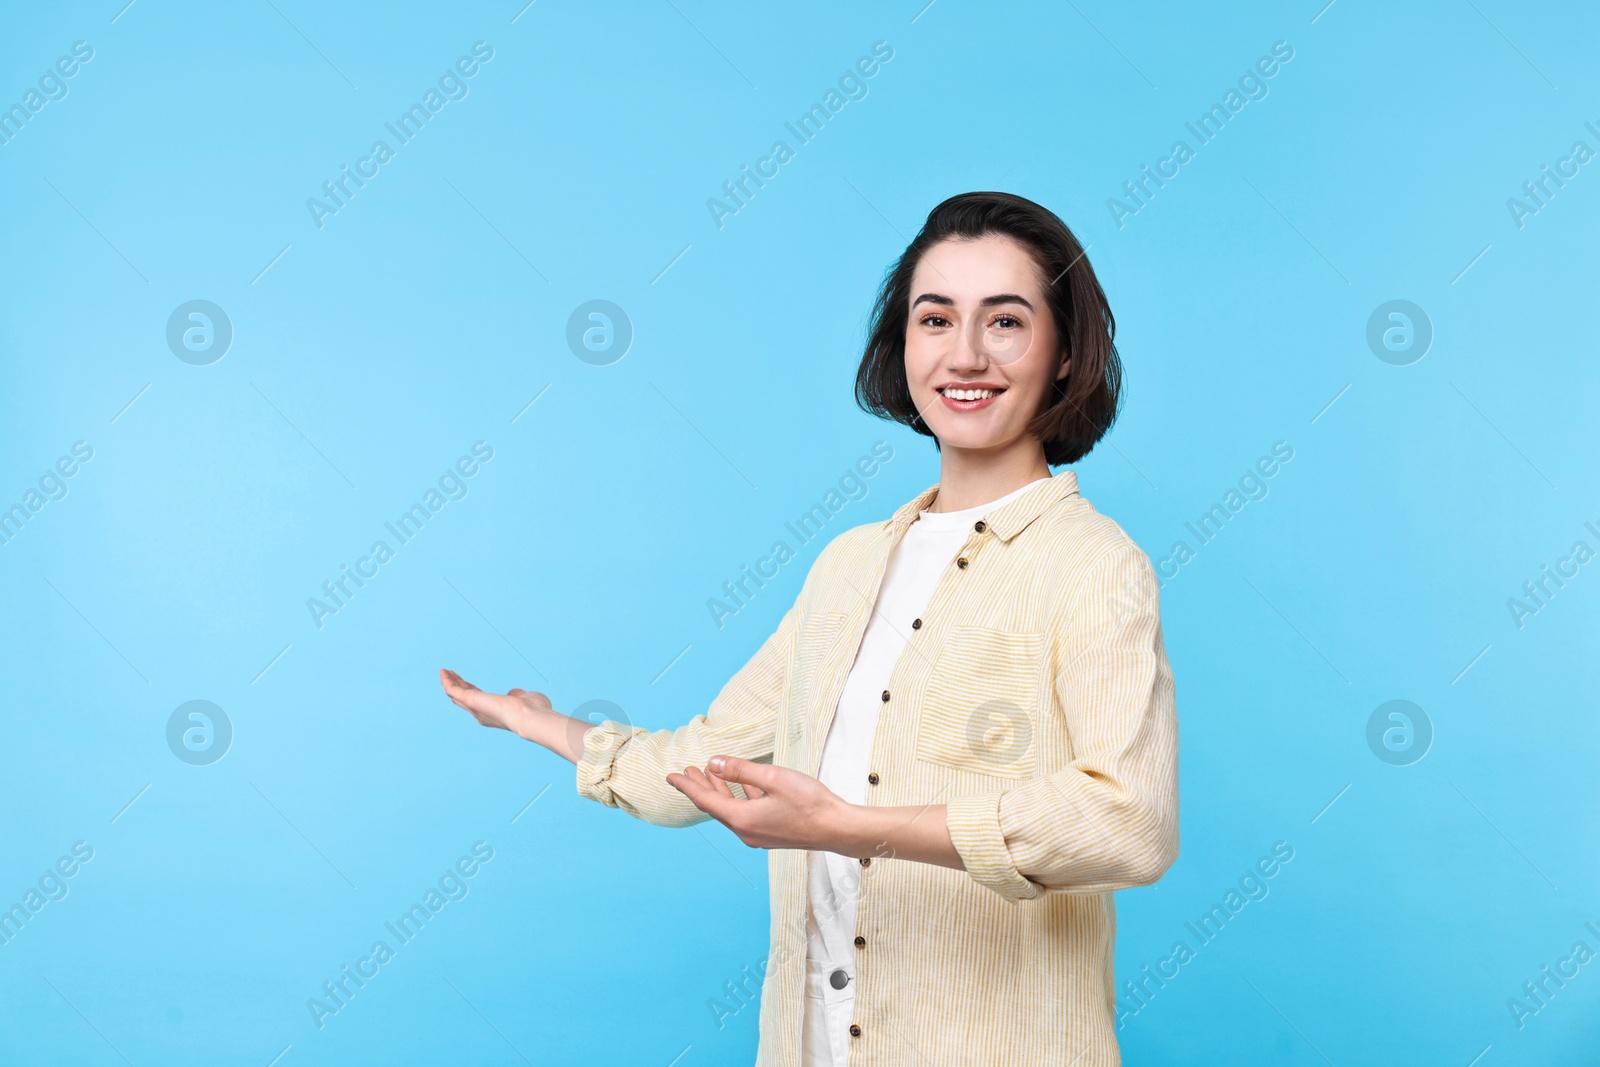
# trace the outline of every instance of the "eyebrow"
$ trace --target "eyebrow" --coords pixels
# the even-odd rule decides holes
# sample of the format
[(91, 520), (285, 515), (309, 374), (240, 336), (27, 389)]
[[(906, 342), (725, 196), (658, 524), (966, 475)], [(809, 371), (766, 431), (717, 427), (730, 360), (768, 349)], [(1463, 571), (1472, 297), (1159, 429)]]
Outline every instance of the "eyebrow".
[[(1020, 304), (1033, 312), (1033, 306), (1030, 301), (1017, 294), (1011, 293), (1003, 293), (987, 297), (980, 301), (979, 307), (987, 307), (1013, 303)], [(923, 303), (933, 303), (951, 306), (955, 306), (955, 301), (946, 295), (935, 293), (923, 293), (914, 299), (911, 306), (913, 309)]]

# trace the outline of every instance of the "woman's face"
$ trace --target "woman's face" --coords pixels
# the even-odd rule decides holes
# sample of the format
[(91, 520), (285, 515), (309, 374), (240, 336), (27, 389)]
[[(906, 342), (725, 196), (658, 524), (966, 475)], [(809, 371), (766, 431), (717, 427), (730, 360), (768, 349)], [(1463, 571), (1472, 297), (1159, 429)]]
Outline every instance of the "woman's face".
[(1066, 378), (1071, 360), (1060, 359), (1061, 345), (1045, 294), (1045, 282), (1028, 250), (1010, 237), (992, 235), (973, 240), (945, 240), (929, 248), (914, 270), (906, 330), (905, 365), (912, 401), (943, 448), (990, 450), (1004, 448), (1027, 436), (1026, 426), (1041, 410), (1055, 380)]

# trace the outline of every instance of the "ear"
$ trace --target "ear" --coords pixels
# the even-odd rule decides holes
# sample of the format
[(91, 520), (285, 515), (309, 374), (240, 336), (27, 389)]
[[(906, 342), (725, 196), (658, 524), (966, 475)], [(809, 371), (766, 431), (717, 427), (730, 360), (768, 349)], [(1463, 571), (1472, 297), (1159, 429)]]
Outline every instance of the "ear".
[(1072, 361), (1070, 356), (1065, 356), (1062, 360), (1056, 376), (1057, 381), (1064, 380), (1069, 374)]

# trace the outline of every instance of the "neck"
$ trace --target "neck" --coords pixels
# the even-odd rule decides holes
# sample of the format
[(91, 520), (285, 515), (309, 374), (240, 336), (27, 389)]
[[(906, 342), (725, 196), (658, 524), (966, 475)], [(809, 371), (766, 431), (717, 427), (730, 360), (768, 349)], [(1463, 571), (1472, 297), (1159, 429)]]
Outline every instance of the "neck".
[(1052, 476), (1038, 441), (1032, 441), (1029, 448), (1017, 448), (998, 453), (954, 448), (947, 445), (941, 449), (941, 468), (937, 495), (928, 510), (935, 513), (958, 511), (988, 503), (1040, 478)]

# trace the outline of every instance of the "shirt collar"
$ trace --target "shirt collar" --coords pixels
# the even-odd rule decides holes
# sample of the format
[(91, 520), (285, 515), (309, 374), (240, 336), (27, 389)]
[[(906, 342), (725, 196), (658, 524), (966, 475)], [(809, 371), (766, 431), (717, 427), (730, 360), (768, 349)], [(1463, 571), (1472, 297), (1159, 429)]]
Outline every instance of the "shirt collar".
[[(982, 518), (987, 527), (1003, 541), (1008, 541), (1057, 502), (1079, 492), (1075, 471), (1064, 470)], [(935, 483), (898, 508), (890, 519), (885, 521), (885, 527), (893, 529), (898, 538), (935, 499), (939, 486)]]

